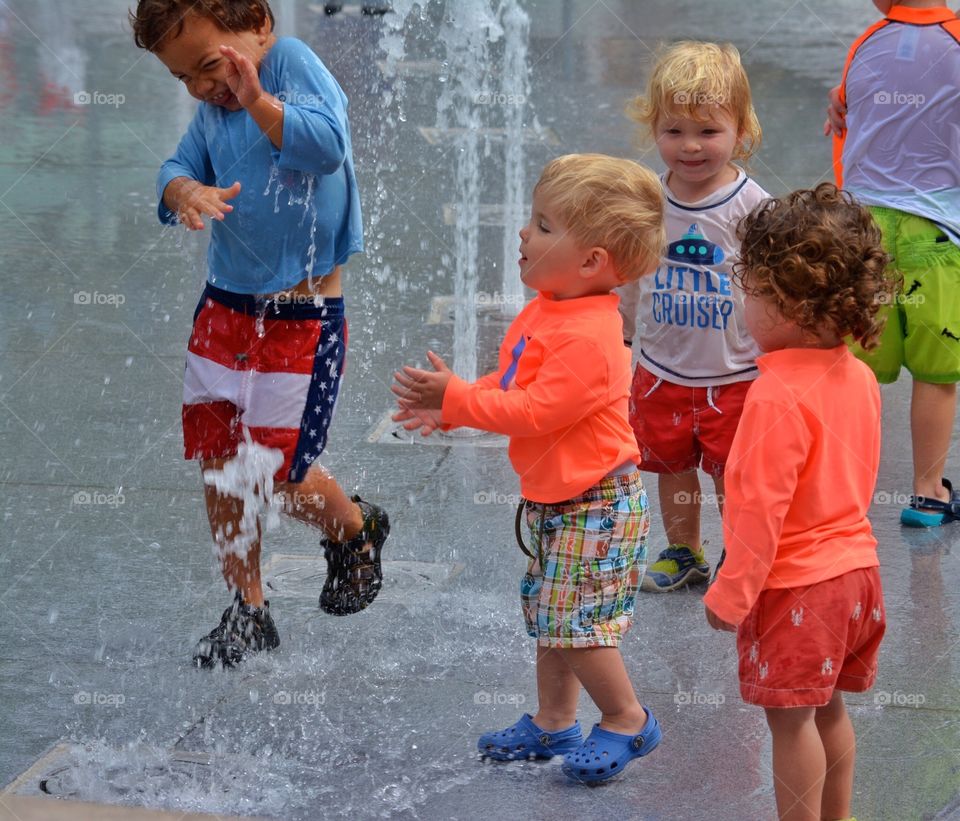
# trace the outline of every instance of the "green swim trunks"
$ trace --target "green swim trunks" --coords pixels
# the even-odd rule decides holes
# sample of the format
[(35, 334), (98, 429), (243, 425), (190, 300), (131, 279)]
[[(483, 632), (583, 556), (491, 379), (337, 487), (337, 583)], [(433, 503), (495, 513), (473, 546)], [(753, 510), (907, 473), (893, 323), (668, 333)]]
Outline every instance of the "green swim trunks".
[(851, 344), (851, 350), (872, 369), (881, 383), (895, 382), (903, 365), (917, 381), (946, 384), (960, 382), (960, 248), (950, 241), (937, 225), (924, 218), (886, 207), (868, 206), (882, 232), (884, 248), (903, 277), (902, 289), (890, 304), (881, 309), (888, 317), (878, 348), (866, 353), (858, 344)]

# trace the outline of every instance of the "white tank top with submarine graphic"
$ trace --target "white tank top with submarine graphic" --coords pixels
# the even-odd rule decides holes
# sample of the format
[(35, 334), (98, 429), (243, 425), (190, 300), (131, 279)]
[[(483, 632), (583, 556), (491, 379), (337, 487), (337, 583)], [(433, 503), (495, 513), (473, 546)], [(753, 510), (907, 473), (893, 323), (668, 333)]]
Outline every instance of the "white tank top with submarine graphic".
[(666, 197), (665, 217), (668, 247), (656, 271), (617, 290), (620, 296), (625, 338), (632, 341), (639, 364), (665, 381), (692, 387), (727, 384), (754, 379), (758, 374), (755, 361), (760, 351), (746, 330), (743, 319), (743, 294), (730, 277), (740, 251), (736, 233), (738, 221), (769, 195), (741, 170), (736, 180), (697, 203), (679, 202), (664, 185)]

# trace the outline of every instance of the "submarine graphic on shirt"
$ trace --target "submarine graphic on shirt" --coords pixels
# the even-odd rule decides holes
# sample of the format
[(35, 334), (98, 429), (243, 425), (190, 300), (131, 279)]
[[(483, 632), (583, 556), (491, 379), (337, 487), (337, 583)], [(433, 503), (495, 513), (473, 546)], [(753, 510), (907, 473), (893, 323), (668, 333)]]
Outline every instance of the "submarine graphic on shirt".
[(691, 225), (681, 239), (670, 243), (668, 247), (667, 258), (672, 261), (694, 265), (716, 265), (724, 260), (724, 252), (718, 245), (709, 241), (700, 231), (697, 223)]

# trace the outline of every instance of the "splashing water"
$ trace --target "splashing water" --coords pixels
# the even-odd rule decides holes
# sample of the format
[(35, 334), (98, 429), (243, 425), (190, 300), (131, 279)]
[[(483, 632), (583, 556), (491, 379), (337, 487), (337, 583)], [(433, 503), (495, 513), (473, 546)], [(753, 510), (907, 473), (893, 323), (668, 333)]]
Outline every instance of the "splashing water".
[(218, 533), (216, 548), (221, 555), (236, 555), (244, 562), (250, 549), (260, 537), (259, 523), (263, 515), (264, 530), (268, 531), (279, 523), (278, 504), (274, 499), (274, 475), (284, 462), (281, 450), (265, 447), (253, 442), (246, 433), (246, 441), (239, 446), (237, 456), (225, 463), (222, 470), (211, 469), (204, 472), (203, 476), (206, 484), (214, 487), (219, 494), (239, 499), (242, 503), (242, 515), (238, 532), (234, 534)]

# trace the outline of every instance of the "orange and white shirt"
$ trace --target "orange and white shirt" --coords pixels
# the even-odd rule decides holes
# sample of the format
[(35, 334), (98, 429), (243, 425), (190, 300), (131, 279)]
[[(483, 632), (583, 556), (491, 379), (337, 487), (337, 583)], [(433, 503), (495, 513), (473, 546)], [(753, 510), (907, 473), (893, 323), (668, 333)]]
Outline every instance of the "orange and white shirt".
[(556, 300), (542, 293), (533, 299), (511, 324), (500, 347), (498, 370), (471, 383), (452, 376), (443, 399), (442, 423), (453, 426), (468, 426), (510, 436), (509, 457), (520, 478), (521, 491), (528, 500), (543, 503), (559, 502), (579, 495), (616, 469), (630, 462), (640, 465), (640, 453), (627, 417), (631, 378), (630, 353), (624, 344), (616, 294)]

